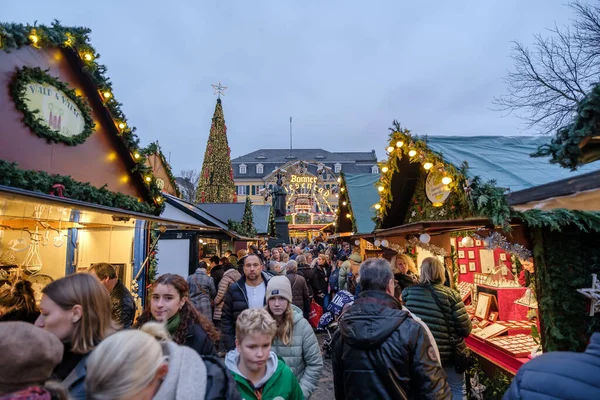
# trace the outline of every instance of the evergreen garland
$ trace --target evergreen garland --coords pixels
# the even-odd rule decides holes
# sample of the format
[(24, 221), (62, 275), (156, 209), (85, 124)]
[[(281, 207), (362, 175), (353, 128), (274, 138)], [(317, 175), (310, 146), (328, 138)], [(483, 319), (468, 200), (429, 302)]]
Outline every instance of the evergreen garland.
[[(24, 114), (23, 122), (27, 125), (40, 137), (44, 138), (50, 143), (63, 143), (71, 146), (75, 146), (82, 143), (93, 133), (95, 125), (91, 113), (91, 109), (87, 102), (65, 83), (49, 75), (38, 67), (30, 68), (24, 66), (17, 71), (10, 85), (10, 89), (16, 108)], [(49, 127), (47, 123), (40, 115), (40, 110), (30, 110), (25, 99), (28, 88), (27, 85), (33, 81), (38, 83), (50, 85), (63, 92), (79, 109), (84, 120), (84, 128), (82, 132), (73, 136), (66, 136)]]
[(166, 173), (170, 181), (171, 185), (174, 189), (177, 197), (181, 198), (181, 193), (178, 185), (172, 172), (171, 166), (166, 159), (160, 147), (157, 142), (152, 142), (145, 148), (139, 153), (147, 158), (148, 156), (153, 155), (158, 155), (164, 167)]
[[(600, 84), (598, 84), (578, 103), (576, 114), (576, 118), (569, 124), (559, 129), (556, 135), (549, 144), (541, 145), (538, 149), (536, 153), (532, 154), (533, 157), (542, 157), (551, 156), (550, 163), (557, 163), (563, 167), (574, 170), (586, 161), (581, 148), (580, 143), (588, 137), (596, 135), (600, 126)], [(590, 160), (593, 161), (599, 157), (591, 155)]]
[(276, 228), (274, 212), (274, 209), (271, 205), (269, 215), (268, 230), (267, 235), (270, 237), (275, 238), (276, 236)]
[(149, 262), (148, 271), (148, 285), (150, 285), (156, 280), (158, 273), (158, 260), (156, 256), (159, 250), (157, 241), (159, 237), (159, 233), (155, 230), (153, 228), (150, 232), (150, 243), (155, 244), (153, 249), (149, 255), (148, 264)]
[(0, 159), (0, 185), (3, 185), (47, 194), (52, 192), (53, 185), (60, 184), (64, 186), (64, 190), (63, 194), (66, 198), (137, 212), (158, 215), (162, 212), (165, 204), (155, 205), (139, 201), (134, 197), (120, 193), (112, 192), (106, 189), (106, 185), (100, 188), (96, 188), (88, 183), (79, 182), (73, 179), (69, 176), (55, 175), (51, 175), (44, 171), (39, 171), (23, 170), (17, 167), (17, 163), (10, 163)]
[(226, 132), (227, 131), (220, 97), (216, 104), (211, 126), (196, 194), (196, 203), (228, 203), (237, 201), (233, 176), (233, 170), (230, 155), (230, 149), (228, 144)]
[(122, 104), (116, 100), (112, 89), (112, 83), (106, 75), (107, 67), (97, 62), (100, 56), (90, 43), (89, 36), (91, 30), (84, 27), (64, 27), (56, 20), (49, 26), (41, 24), (28, 25), (12, 23), (0, 23), (0, 49), (8, 53), (13, 49), (19, 49), (25, 46), (33, 46), (37, 48), (60, 48), (64, 51), (74, 52), (80, 57), (83, 71), (91, 80), (98, 89), (98, 95), (109, 112), (119, 132), (119, 136), (130, 153), (133, 160), (136, 164), (132, 171), (141, 175), (149, 192), (154, 206), (148, 205), (157, 209), (164, 208), (162, 195), (150, 168), (144, 165), (146, 157), (140, 156), (139, 139), (135, 133), (136, 128), (128, 125), (126, 117), (121, 108)]

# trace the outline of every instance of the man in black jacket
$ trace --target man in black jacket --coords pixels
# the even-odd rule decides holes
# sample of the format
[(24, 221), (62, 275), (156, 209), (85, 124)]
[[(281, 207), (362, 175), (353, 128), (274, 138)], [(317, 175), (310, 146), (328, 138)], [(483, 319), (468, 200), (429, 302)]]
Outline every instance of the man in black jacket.
[(362, 290), (355, 302), (341, 317), (338, 330), (333, 337), (332, 357), (335, 395), (336, 399), (384, 400), (433, 399), (451, 399), (451, 392), (446, 380), (446, 375), (441, 365), (429, 335), (423, 325), (411, 317), (408, 311), (403, 310), (398, 300), (394, 298), (394, 283), (392, 271), (388, 262), (383, 259), (369, 259), (360, 266), (360, 282)]
[(215, 286), (218, 290), (219, 283), (223, 276), (224, 272), (224, 266), (220, 264), (221, 260), (218, 256), (212, 256), (209, 261), (210, 261), (210, 277), (213, 278)]
[(250, 254), (243, 258), (244, 263), (243, 268), (243, 274), (240, 280), (230, 285), (225, 295), (222, 309), (221, 324), (222, 340), (227, 351), (235, 349), (235, 340), (236, 322), (237, 318), (242, 311), (249, 308), (261, 308), (265, 306), (266, 287), (269, 276), (263, 272), (263, 263), (261, 258), (255, 254)]
[(122, 282), (117, 277), (114, 267), (108, 263), (99, 263), (91, 266), (89, 270), (90, 274), (96, 276), (106, 288), (109, 292), (112, 304), (112, 310), (113, 318), (125, 329), (131, 328), (135, 316), (136, 306), (132, 295)]

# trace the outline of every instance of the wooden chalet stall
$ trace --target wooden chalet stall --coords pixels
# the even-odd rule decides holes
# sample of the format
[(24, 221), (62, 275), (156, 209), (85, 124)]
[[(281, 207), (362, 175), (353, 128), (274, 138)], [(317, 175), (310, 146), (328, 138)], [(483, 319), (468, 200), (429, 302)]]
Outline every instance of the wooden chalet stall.
[[(545, 139), (524, 137), (416, 137), (396, 124), (388, 149), (389, 159), (381, 165), (381, 176), (378, 189), (381, 196), (378, 204), (376, 240), (381, 245), (413, 256), (418, 266), (425, 257), (434, 256), (443, 260), (448, 270), (452, 286), (459, 291), (472, 318), (474, 329), (466, 344), (479, 356), (480, 362), (472, 373), (479, 373), (482, 384), (494, 387), (510, 382), (506, 375), (491, 373), (494, 368), (513, 374), (538, 351), (543, 351), (566, 350), (583, 350), (592, 331), (600, 326), (599, 317), (590, 315), (589, 301), (575, 290), (591, 286), (591, 273), (600, 273), (600, 251), (596, 244), (600, 238), (600, 213), (555, 209), (547, 211), (533, 209), (518, 211), (509, 206), (506, 193), (528, 189), (555, 179), (572, 177), (599, 167), (591, 164), (577, 173), (571, 173), (543, 159), (529, 157)], [(523, 266), (529, 255), (533, 255), (535, 272), (526, 274)]]
[(37, 294), (50, 281), (78, 271), (86, 271), (94, 263), (109, 262), (117, 267), (118, 275), (133, 293), (143, 297), (149, 271), (155, 263), (153, 247), (161, 231), (169, 227), (219, 230), (195, 224), (187, 224), (158, 217), (164, 206), (163, 196), (151, 168), (146, 166), (147, 158), (138, 146), (138, 139), (116, 100), (103, 66), (97, 62), (99, 56), (88, 40), (90, 31), (84, 28), (65, 27), (55, 23), (50, 26), (38, 25), (0, 24), (0, 278), (3, 284), (10, 284), (21, 277), (33, 281)]

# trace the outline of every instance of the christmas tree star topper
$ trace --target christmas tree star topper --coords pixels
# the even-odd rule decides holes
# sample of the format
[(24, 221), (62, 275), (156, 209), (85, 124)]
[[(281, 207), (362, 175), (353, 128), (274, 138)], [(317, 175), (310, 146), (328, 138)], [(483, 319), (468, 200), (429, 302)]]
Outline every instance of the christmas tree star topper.
[(577, 291), (585, 296), (591, 300), (590, 311), (590, 316), (594, 316), (596, 312), (600, 312), (600, 280), (598, 280), (596, 274), (592, 274), (592, 288), (577, 289)]
[(221, 95), (224, 95), (224, 91), (228, 88), (226, 86), (222, 86), (220, 82), (220, 80), (217, 85), (213, 84), (210, 85), (215, 89), (214, 94), (217, 95), (218, 95), (218, 99), (220, 99)]

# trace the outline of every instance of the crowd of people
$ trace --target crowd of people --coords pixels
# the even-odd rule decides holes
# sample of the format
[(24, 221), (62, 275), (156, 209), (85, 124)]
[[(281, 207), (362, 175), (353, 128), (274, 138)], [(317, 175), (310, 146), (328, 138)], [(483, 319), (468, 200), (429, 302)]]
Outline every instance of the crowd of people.
[[(364, 259), (347, 243), (326, 244), (322, 239), (291, 246), (284, 243), (271, 248), (254, 246), (198, 262), (197, 269), (188, 277), (163, 273), (151, 284), (146, 310), (137, 310), (132, 294), (118, 278), (113, 266), (107, 263), (96, 264), (86, 273), (73, 274), (49, 283), (44, 289), (38, 306), (30, 283), (24, 280), (0, 289), (0, 351), (6, 361), (0, 374), (0, 400), (13, 399), (309, 399), (317, 387), (323, 370), (323, 355), (310, 317), (316, 303), (323, 310), (336, 303), (336, 293), (344, 293), (354, 300), (339, 314), (331, 348), (335, 399), (466, 399), (465, 368), (456, 358), (456, 351), (471, 332), (471, 323), (459, 294), (452, 288), (448, 271), (438, 258), (425, 258), (417, 270), (413, 257), (397, 253), (389, 262), (382, 258)], [(575, 395), (551, 398), (594, 398), (600, 394), (600, 386), (593, 372), (599, 370), (598, 333), (585, 354), (543, 355), (521, 369), (505, 399), (550, 398), (553, 376), (560, 376), (560, 368), (550, 368), (540, 360), (577, 367), (596, 366), (585, 373), (586, 397)], [(544, 390), (532, 386), (542, 376), (548, 376)]]

